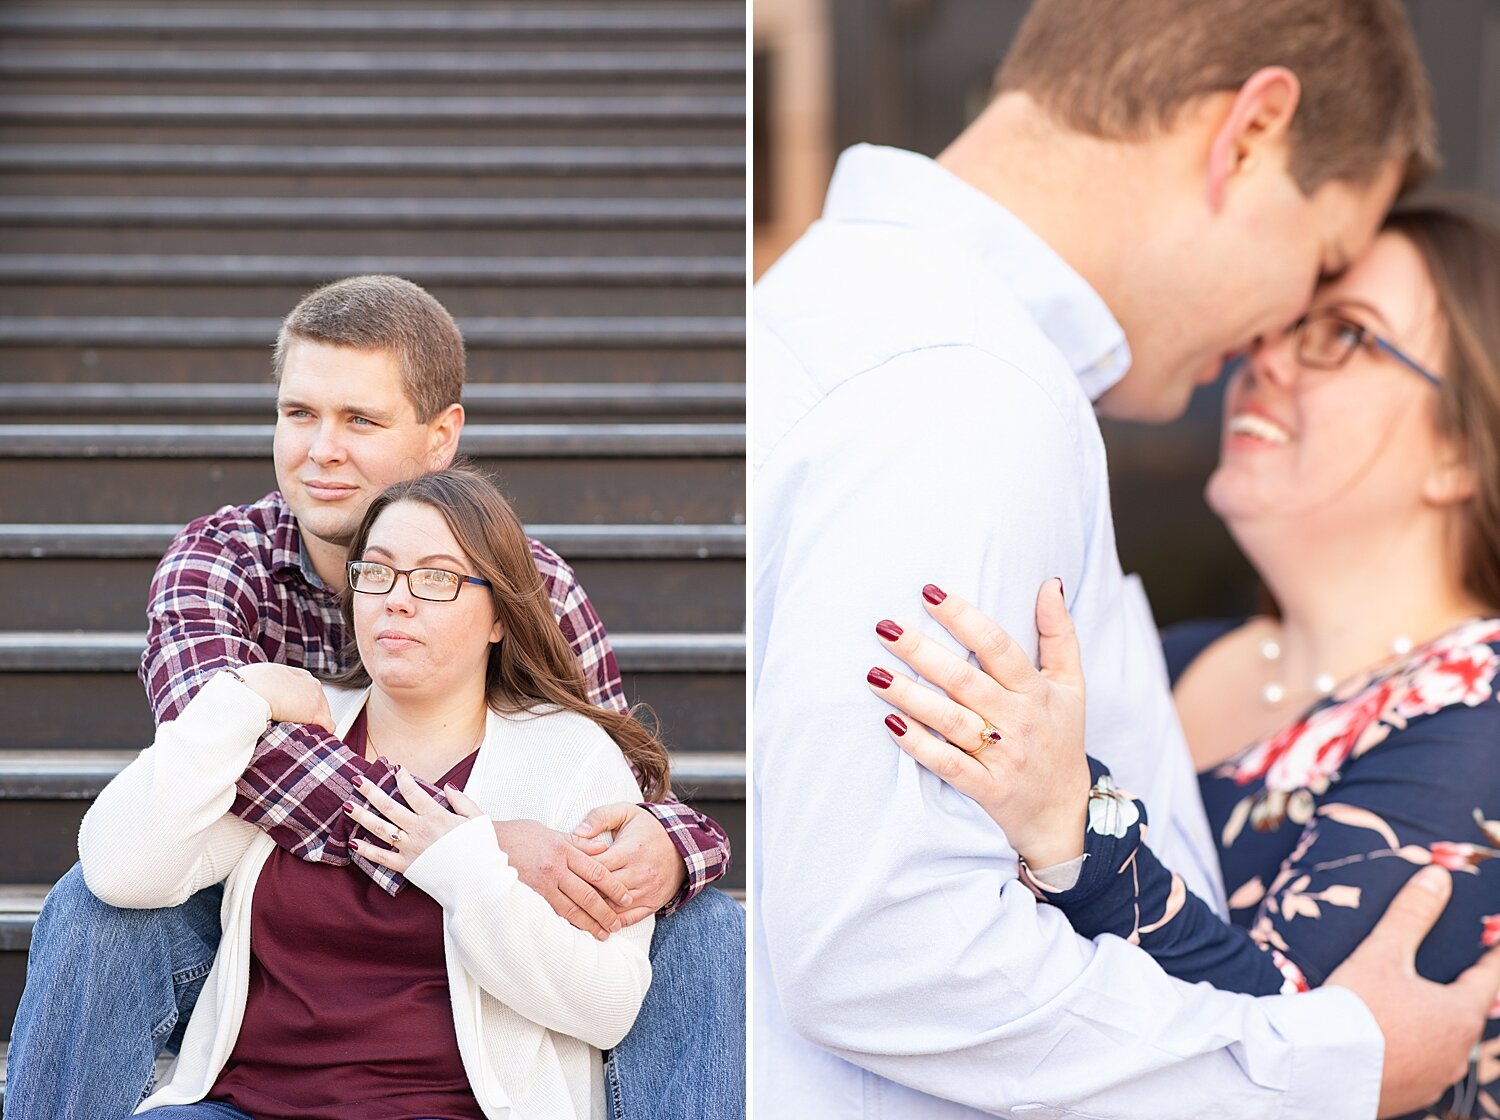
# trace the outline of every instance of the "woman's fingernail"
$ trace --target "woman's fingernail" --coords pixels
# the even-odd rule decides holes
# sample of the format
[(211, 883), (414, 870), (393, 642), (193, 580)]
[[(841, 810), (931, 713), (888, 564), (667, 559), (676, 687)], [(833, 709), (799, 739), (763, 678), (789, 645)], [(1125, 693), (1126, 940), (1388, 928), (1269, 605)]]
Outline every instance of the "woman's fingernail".
[(887, 619), (879, 622), (876, 627), (876, 631), (880, 636), (888, 641), (896, 641), (902, 636), (903, 632), (902, 628), (892, 621)]
[(890, 714), (886, 716), (884, 721), (887, 727), (897, 736), (903, 736), (907, 731), (907, 726), (903, 720), (894, 714)]
[(885, 689), (889, 687), (893, 681), (892, 675), (888, 672), (878, 667), (873, 667), (867, 674), (867, 681), (872, 685), (878, 688)]
[(362, 785), (365, 780), (363, 775), (357, 775), (353, 778), (352, 783), (353, 787), (357, 789)]
[(1061, 577), (1053, 577), (1056, 578), (1059, 585), (1059, 591), (1060, 595), (1065, 597), (1065, 591), (1064, 582)]
[(352, 813), (354, 806), (352, 802), (344, 801), (342, 808), (347, 813)]
[(946, 598), (948, 594), (934, 584), (929, 583), (923, 587), (922, 594), (925, 600), (932, 605), (940, 605)]
[(360, 848), (360, 842), (356, 840), (351, 840), (349, 843), (349, 847), (354, 851), (358, 851)]

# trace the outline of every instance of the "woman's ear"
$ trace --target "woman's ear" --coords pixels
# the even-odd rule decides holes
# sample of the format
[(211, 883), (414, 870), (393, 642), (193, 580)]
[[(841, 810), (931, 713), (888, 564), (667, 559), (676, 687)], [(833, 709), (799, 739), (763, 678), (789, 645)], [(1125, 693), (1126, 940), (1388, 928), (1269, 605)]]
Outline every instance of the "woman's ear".
[(504, 624), (498, 617), (494, 623), (491, 630), (489, 640), (490, 644), (495, 644), (501, 641), (504, 636)]
[(1458, 504), (1471, 499), (1477, 491), (1477, 479), (1475, 469), (1463, 447), (1453, 441), (1445, 441), (1440, 460), (1429, 473), (1422, 488), (1422, 497), (1430, 505), (1440, 507)]

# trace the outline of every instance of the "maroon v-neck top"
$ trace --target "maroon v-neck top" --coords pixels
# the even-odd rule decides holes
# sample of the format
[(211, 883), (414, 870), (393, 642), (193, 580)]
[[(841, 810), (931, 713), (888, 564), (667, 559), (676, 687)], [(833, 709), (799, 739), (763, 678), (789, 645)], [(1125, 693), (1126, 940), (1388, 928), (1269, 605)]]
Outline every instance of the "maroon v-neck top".
[[(441, 906), (413, 886), (391, 897), (357, 868), (308, 863), (278, 847), (266, 861), (255, 886), (251, 915), (251, 964), (245, 1017), (232, 1053), (208, 1098), (229, 1103), (262, 1120), (484, 1120), (461, 1063), (453, 1018), (443, 942)], [(470, 754), (439, 780), (464, 788), (477, 754)], [(364, 712), (344, 738), (357, 755), (366, 749)]]

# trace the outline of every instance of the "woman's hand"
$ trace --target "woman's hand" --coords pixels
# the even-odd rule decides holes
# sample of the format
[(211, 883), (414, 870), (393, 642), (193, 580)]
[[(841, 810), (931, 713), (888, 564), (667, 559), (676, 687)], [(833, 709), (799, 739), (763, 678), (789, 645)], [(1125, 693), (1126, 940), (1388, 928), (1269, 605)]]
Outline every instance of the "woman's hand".
[(316, 725), (334, 734), (335, 726), (321, 683), (305, 669), (269, 662), (260, 662), (240, 666), (233, 670), (245, 685), (262, 697), (270, 707), (272, 721)]
[(931, 585), (922, 591), (928, 612), (966, 648), (974, 652), (983, 671), (909, 627), (885, 621), (876, 628), (882, 642), (935, 688), (876, 666), (867, 677), (873, 692), (911, 717), (912, 723), (892, 714), (885, 721), (892, 738), (919, 763), (979, 803), (1003, 830), (1012, 846), (1034, 868), (1048, 867), (1081, 856), (1091, 779), (1084, 747), (1084, 684), (1076, 635), (1064, 601), (1060, 579), (1045, 582), (1036, 600), (1041, 672), (1034, 668), (1019, 644), (972, 605)]
[(367, 799), (368, 807), (345, 803), (345, 812), (372, 835), (389, 845), (387, 849), (368, 842), (350, 841), (351, 848), (372, 862), (402, 873), (424, 852), (446, 834), (471, 819), (485, 816), (484, 811), (464, 793), (451, 785), (443, 788), (456, 813), (439, 805), (405, 770), (398, 767), (396, 773), (398, 787), (411, 808), (401, 804), (363, 776), (356, 780), (356, 789)]

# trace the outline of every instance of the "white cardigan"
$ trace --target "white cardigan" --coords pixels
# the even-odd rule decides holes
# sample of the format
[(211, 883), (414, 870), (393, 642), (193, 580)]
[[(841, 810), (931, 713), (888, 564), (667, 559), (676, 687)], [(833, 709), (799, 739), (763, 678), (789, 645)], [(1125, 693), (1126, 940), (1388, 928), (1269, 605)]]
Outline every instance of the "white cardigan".
[[(649, 950), (653, 921), (644, 920), (600, 942), (571, 926), (517, 879), (487, 817), (456, 827), (414, 861), (406, 877), (443, 906), (445, 954), (459, 1049), (468, 1079), (485, 1116), (497, 1120), (600, 1119), (606, 1115), (600, 1049), (614, 1046), (632, 1026), (650, 981)], [(226, 673), (210, 680), (175, 720), (159, 725), (156, 741), (110, 783), (84, 817), (78, 842), (85, 881), (101, 901), (129, 909), (175, 906), (209, 884), (227, 879), (222, 911), (223, 938), (176, 1059), (161, 1086), (136, 1110), (201, 1101), (209, 1091), (233, 1049), (244, 1016), (250, 967), (251, 906), (256, 880), (274, 844), (262, 831), (228, 814), (235, 788), (269, 716), (267, 703)], [(640, 801), (640, 791), (617, 745), (596, 723), (553, 708), (536, 715), (502, 716), (492, 712), (466, 791), (493, 819), (531, 819), (568, 832), (597, 804)], [(368, 693), (324, 686), (339, 735), (347, 732)]]

